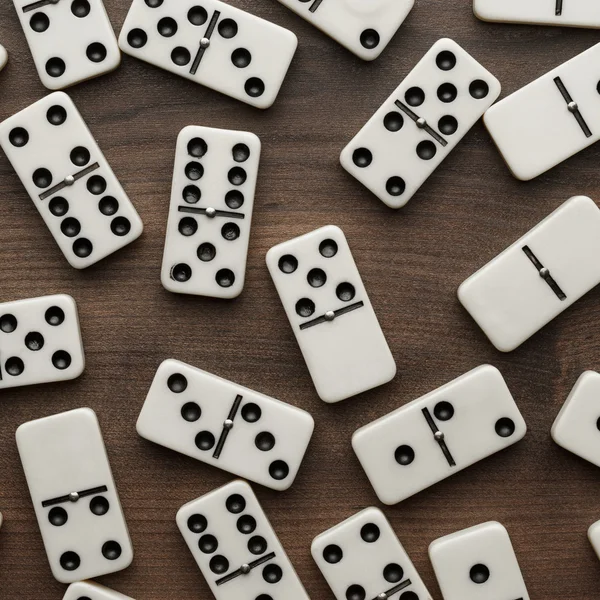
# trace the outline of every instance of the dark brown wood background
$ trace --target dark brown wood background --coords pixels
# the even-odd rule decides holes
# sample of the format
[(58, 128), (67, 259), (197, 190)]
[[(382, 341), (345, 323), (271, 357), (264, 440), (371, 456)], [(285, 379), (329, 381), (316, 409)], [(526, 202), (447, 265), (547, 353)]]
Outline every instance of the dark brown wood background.
[[(433, 595), (441, 598), (427, 556), (427, 545), (438, 537), (493, 518), (503, 523), (510, 532), (532, 599), (588, 600), (599, 596), (600, 566), (586, 538), (587, 527), (600, 517), (600, 470), (553, 444), (549, 428), (580, 372), (600, 367), (600, 288), (592, 292), (512, 354), (497, 353), (456, 300), (457, 285), (572, 195), (585, 194), (600, 201), (600, 146), (592, 147), (529, 184), (514, 180), (479, 122), (403, 211), (392, 212), (340, 168), (338, 153), (434, 42), (445, 35), (454, 38), (498, 77), (506, 95), (599, 41), (598, 31), (487, 24), (474, 19), (469, 0), (420, 0), (388, 48), (375, 63), (364, 63), (274, 0), (230, 0), (232, 4), (293, 30), (300, 39), (299, 49), (276, 105), (265, 113), (126, 56), (119, 70), (69, 91), (146, 224), (142, 239), (84, 272), (70, 269), (5, 157), (0, 155), (0, 302), (65, 291), (78, 301), (87, 359), (85, 374), (76, 381), (0, 392), (0, 508), (6, 519), (0, 535), (0, 599), (60, 600), (65, 588), (51, 577), (14, 441), (15, 428), (25, 421), (86, 405), (98, 413), (137, 555), (131, 568), (101, 581), (139, 600), (211, 598), (210, 591), (176, 528), (174, 516), (179, 506), (231, 480), (233, 476), (143, 440), (135, 433), (135, 422), (157, 365), (167, 357), (177, 358), (310, 411), (316, 419), (315, 434), (297, 481), (287, 493), (254, 488), (313, 600), (334, 598), (308, 553), (314, 536), (377, 500), (350, 447), (353, 430), (487, 361), (501, 368), (529, 426), (528, 436), (517, 445), (385, 511)], [(189, 124), (248, 130), (260, 135), (263, 145), (245, 291), (235, 302), (168, 294), (159, 283), (176, 135)], [(399, 376), (390, 384), (335, 406), (319, 401), (263, 260), (270, 246), (329, 223), (343, 227), (397, 363)], [(8, 117), (44, 95), (11, 1), (0, 0), (0, 42), (10, 51), (10, 63), (0, 75), (0, 120)], [(130, 1), (104, 0), (116, 31), (121, 29)]]

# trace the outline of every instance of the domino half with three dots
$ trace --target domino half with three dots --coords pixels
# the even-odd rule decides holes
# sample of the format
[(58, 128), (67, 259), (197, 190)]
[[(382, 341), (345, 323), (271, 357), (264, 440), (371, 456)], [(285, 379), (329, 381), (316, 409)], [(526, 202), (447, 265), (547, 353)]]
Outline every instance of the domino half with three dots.
[(363, 0), (278, 0), (283, 4), (298, 14), (362, 59), (368, 61), (376, 59), (387, 46), (398, 29), (414, 6), (414, 0), (371, 0), (367, 3)]
[(450, 152), (499, 96), (501, 87), (497, 79), (453, 40), (445, 38), (437, 41), (381, 107), (343, 150), (340, 157), (341, 165), (390, 208), (399, 208), (405, 205)]
[(429, 547), (429, 554), (444, 600), (530, 600), (522, 574), (507, 530), (499, 522), (487, 522), (435, 540)]
[(579, 196), (570, 199), (543, 220), (530, 231), (461, 284), (458, 290), (458, 299), (497, 349), (506, 352), (512, 351), (565, 310), (600, 282), (600, 263), (596, 258), (600, 253), (600, 210), (591, 198)]
[(62, 294), (9, 302), (0, 304), (0, 390), (15, 387), (74, 379), (81, 375), (85, 365), (84, 352), (76, 303), (71, 296)]
[(127, 54), (256, 107), (266, 109), (274, 103), (295, 53), (298, 42), (295, 33), (218, 0), (134, 0), (119, 36), (119, 46)]
[(130, 597), (100, 585), (91, 581), (84, 581), (71, 584), (67, 590), (62, 600), (135, 600)]
[[(484, 123), (513, 175), (520, 180), (530, 180), (552, 168), (600, 139), (600, 43), (592, 47), (505, 98), (488, 110), (484, 116)], [(519, 3), (524, 6), (530, 3)]]
[(395, 504), (503, 449), (522, 439), (526, 432), (526, 425), (500, 372), (492, 365), (483, 365), (463, 375), (432, 392), (357, 430), (352, 437), (352, 446), (378, 497), (384, 504)]
[(68, 262), (77, 269), (86, 268), (134, 241), (141, 235), (143, 228), (142, 221), (113, 172), (80, 114), (69, 96), (62, 92), (55, 92), (38, 101), (0, 124), (0, 144)]
[(238, 297), (244, 286), (248, 248), (261, 147), (260, 139), (252, 133), (190, 126), (183, 129), (178, 136), (169, 213), (161, 276), (162, 285), (171, 292), (226, 298)]
[(327, 226), (271, 248), (266, 258), (268, 268), (307, 365), (319, 397), (329, 403), (340, 401), (388, 382), (396, 375), (396, 366), (362, 281), (343, 232), (337, 226)]
[(115, 35), (102, 0), (13, 0), (16, 11), (31, 51), (39, 77), (45, 87), (52, 90), (64, 89), (77, 83), (94, 78), (116, 69), (121, 61), (121, 55)]
[(314, 421), (310, 414), (298, 408), (231, 382), (176, 360), (166, 360), (159, 366), (136, 425), (138, 434), (151, 441), (276, 490), (287, 490), (294, 481), (306, 451), (314, 429)]
[(431, 600), (431, 597), (408, 555), (399, 541), (384, 514), (378, 508), (367, 508), (316, 537), (311, 546), (312, 555), (337, 600), (359, 599), (370, 600), (402, 599), (409, 600)]
[(217, 600), (239, 600), (243, 598), (262, 600), (276, 599), (295, 600), (310, 600), (306, 592), (254, 493), (246, 482), (236, 480), (185, 505), (178, 511), (176, 521), (183, 537), (214, 595)]

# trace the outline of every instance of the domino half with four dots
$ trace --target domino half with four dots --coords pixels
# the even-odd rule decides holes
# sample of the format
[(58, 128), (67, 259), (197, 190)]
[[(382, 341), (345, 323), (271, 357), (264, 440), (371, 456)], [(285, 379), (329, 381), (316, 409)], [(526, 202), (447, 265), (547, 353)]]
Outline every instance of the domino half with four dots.
[(84, 581), (71, 584), (67, 590), (62, 600), (135, 600), (129, 597), (91, 581)]
[(297, 48), (298, 40), (292, 32), (218, 0), (134, 0), (119, 37), (119, 45), (125, 53), (256, 107), (264, 109), (270, 107), (275, 101)]
[[(600, 139), (600, 43), (592, 47), (500, 101), (485, 113), (484, 123), (513, 175), (520, 180), (530, 180), (552, 168)], [(524, 7), (529, 3), (521, 3)]]
[(71, 266), (80, 269), (88, 267), (132, 242), (141, 235), (143, 228), (142, 221), (113, 172), (80, 114), (69, 96), (62, 92), (54, 92), (0, 124), (0, 144), (60, 248)]
[(530, 600), (522, 574), (507, 530), (499, 522), (488, 522), (446, 536), (432, 542), (429, 548), (429, 554), (444, 600)]
[(483, 365), (463, 375), (432, 392), (357, 430), (352, 437), (352, 446), (378, 497), (384, 504), (395, 504), (503, 449), (522, 439), (526, 432), (526, 425), (500, 372), (492, 365)]
[(0, 390), (15, 387), (74, 379), (82, 374), (85, 364), (84, 353), (76, 304), (72, 297), (61, 294), (4, 303), (0, 304)]
[(137, 433), (148, 440), (276, 490), (287, 490), (295, 479), (313, 432), (314, 420), (307, 412), (176, 360), (166, 360), (159, 366), (137, 422)]
[(388, 99), (343, 150), (340, 157), (341, 165), (389, 207), (399, 208), (405, 205), (450, 152), (499, 96), (501, 88), (498, 80), (454, 41), (448, 38), (437, 41)]
[(600, 263), (595, 259), (600, 253), (600, 210), (590, 198), (579, 196), (570, 199), (543, 220), (530, 231), (461, 284), (458, 290), (458, 299), (497, 349), (506, 352), (512, 351), (565, 310), (600, 282)]
[(340, 401), (388, 382), (396, 375), (396, 366), (366, 291), (342, 230), (335, 226), (327, 226), (271, 248), (266, 257), (267, 265), (307, 365), (319, 397), (329, 403)]
[(183, 506), (177, 513), (176, 522), (192, 554), (217, 600), (238, 600), (242, 598), (261, 600), (279, 599), (292, 600), (310, 600), (304, 588), (250, 486), (241, 480), (237, 480), (205, 495)]
[(283, 4), (301, 16), (359, 57), (364, 60), (373, 60), (381, 54), (414, 6), (414, 0), (371, 0), (367, 3), (362, 0), (278, 0)]
[(226, 298), (238, 297), (244, 286), (248, 248), (261, 146), (259, 138), (252, 133), (190, 126), (183, 129), (178, 136), (169, 214), (161, 275), (162, 285), (171, 292)]
[(312, 555), (337, 600), (384, 600), (388, 599), (411, 600), (431, 600), (431, 597), (410, 559), (383, 513), (378, 508), (367, 508), (316, 537), (311, 546)]
[(115, 35), (102, 0), (13, 0), (16, 11), (31, 51), (39, 77), (45, 87), (52, 90), (64, 89), (77, 83), (97, 77), (117, 68), (121, 61), (121, 55)]
[(90, 408), (82, 408), (25, 423), (17, 429), (16, 438), (18, 449), (53, 576), (61, 583), (71, 583), (123, 570), (132, 563), (133, 549), (113, 478), (97, 417)]

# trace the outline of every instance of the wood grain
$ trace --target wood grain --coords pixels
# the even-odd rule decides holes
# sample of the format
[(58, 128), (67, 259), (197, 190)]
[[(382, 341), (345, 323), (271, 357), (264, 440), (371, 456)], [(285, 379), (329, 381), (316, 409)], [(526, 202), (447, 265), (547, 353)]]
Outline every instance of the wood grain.
[[(73, 382), (2, 391), (0, 403), (0, 507), (6, 518), (0, 537), (0, 599), (60, 600), (65, 589), (51, 577), (15, 446), (14, 431), (21, 422), (86, 405), (98, 412), (136, 552), (133, 566), (102, 581), (139, 600), (212, 598), (176, 528), (174, 517), (179, 506), (232, 479), (230, 475), (140, 439), (133, 428), (156, 367), (166, 357), (175, 357), (311, 411), (318, 427), (296, 485), (283, 494), (256, 487), (257, 493), (313, 600), (333, 597), (308, 553), (312, 537), (377, 500), (349, 445), (354, 429), (487, 361), (501, 368), (529, 426), (528, 436), (517, 445), (396, 506), (384, 509), (436, 599), (440, 597), (427, 556), (427, 545), (437, 537), (494, 518), (510, 531), (532, 599), (588, 600), (599, 596), (600, 565), (586, 539), (586, 528), (600, 517), (600, 470), (554, 445), (548, 431), (572, 385), (584, 369), (600, 369), (600, 288), (591, 293), (511, 355), (497, 353), (455, 299), (458, 284), (573, 194), (586, 194), (600, 202), (600, 146), (590, 148), (530, 184), (513, 179), (482, 126), (478, 123), (403, 211), (393, 212), (373, 197), (339, 167), (338, 153), (433, 43), (445, 35), (457, 40), (501, 80), (506, 95), (597, 42), (596, 31), (485, 24), (474, 19), (469, 0), (419, 2), (385, 53), (375, 63), (363, 63), (274, 0), (230, 0), (232, 4), (294, 30), (301, 40), (298, 53), (276, 105), (264, 113), (126, 56), (119, 70), (69, 91), (146, 224), (141, 240), (83, 273), (69, 267), (4, 156), (0, 156), (0, 301), (64, 292), (74, 295), (79, 305), (87, 357), (86, 374)], [(176, 136), (188, 124), (251, 130), (261, 137), (263, 148), (245, 292), (233, 302), (173, 295), (162, 289), (159, 279)], [(330, 222), (343, 227), (400, 370), (389, 385), (334, 406), (325, 405), (316, 395), (263, 260), (270, 246)], [(0, 42), (10, 51), (10, 64), (0, 75), (0, 120), (45, 95), (10, 0), (0, 0)], [(116, 30), (120, 30), (130, 2), (123, 0), (104, 0)]]

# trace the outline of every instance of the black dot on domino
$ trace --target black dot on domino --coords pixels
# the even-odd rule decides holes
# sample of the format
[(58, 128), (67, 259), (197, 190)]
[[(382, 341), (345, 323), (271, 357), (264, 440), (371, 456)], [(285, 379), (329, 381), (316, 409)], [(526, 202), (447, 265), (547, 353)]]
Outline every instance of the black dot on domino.
[(417, 145), (416, 152), (419, 158), (423, 160), (430, 160), (435, 157), (437, 150), (435, 145), (432, 141), (428, 140), (423, 140)]
[(343, 556), (343, 551), (338, 545), (332, 544), (325, 547), (323, 551), (323, 557), (326, 562), (330, 564), (337, 564), (342, 560)]
[(449, 103), (453, 102), (456, 98), (458, 94), (457, 88), (453, 84), (449, 83), (444, 83), (438, 87), (437, 92), (437, 96), (439, 100), (445, 103)]
[(175, 35), (178, 31), (178, 27), (177, 23), (173, 18), (169, 17), (165, 17), (160, 19), (157, 25), (157, 29), (159, 34), (164, 37), (171, 37)]
[(474, 583), (478, 584), (482, 584), (488, 581), (490, 576), (490, 572), (487, 566), (483, 564), (475, 564), (470, 570), (469, 574), (470, 578)]
[(245, 535), (249, 535), (255, 531), (257, 526), (256, 520), (250, 515), (243, 515), (237, 519), (236, 526), (239, 532)]
[(283, 574), (282, 569), (278, 565), (274, 564), (268, 564), (263, 570), (262, 574), (263, 578), (267, 583), (271, 584), (275, 584), (279, 582), (282, 578)]
[(0, 330), (5, 333), (11, 333), (15, 331), (17, 327), (18, 322), (15, 316), (11, 314), (5, 314), (0, 317)]
[(210, 262), (215, 258), (216, 254), (216, 248), (210, 243), (207, 242), (202, 244), (198, 248), (197, 255), (200, 260), (204, 262)]
[(405, 181), (401, 177), (397, 176), (393, 176), (387, 180), (386, 185), (386, 192), (392, 196), (400, 196), (405, 191), (406, 187)]
[(51, 525), (56, 527), (60, 527), (64, 525), (68, 520), (68, 515), (66, 511), (61, 507), (53, 507), (48, 514), (48, 519)]
[(360, 38), (361, 45), (365, 48), (370, 50), (375, 48), (379, 45), (380, 41), (380, 36), (376, 30), (372, 29), (366, 29), (361, 33)]
[(81, 231), (81, 227), (80, 222), (76, 219), (72, 217), (66, 217), (61, 223), (60, 227), (63, 234), (68, 237), (74, 237), (78, 235)]
[(27, 348), (31, 351), (38, 351), (42, 349), (44, 345), (45, 341), (43, 335), (38, 332), (29, 332), (25, 338), (25, 344)]
[(390, 563), (384, 568), (383, 573), (385, 580), (391, 583), (397, 583), (402, 580), (404, 574), (403, 570), (401, 566), (395, 563)]
[(322, 269), (318, 268), (315, 268), (310, 270), (307, 276), (307, 279), (310, 286), (316, 288), (322, 287), (326, 283), (327, 279), (326, 273)]
[(214, 447), (215, 443), (215, 439), (214, 435), (210, 432), (206, 431), (202, 431), (198, 433), (195, 439), (195, 443), (198, 449), (202, 451), (209, 451)]
[(394, 454), (394, 457), (397, 463), (402, 466), (408, 466), (414, 461), (415, 453), (411, 446), (406, 445), (402, 445), (397, 447)]
[(596, 422), (596, 427), (600, 432), (600, 417), (599, 417)]
[(281, 460), (277, 460), (272, 463), (269, 467), (269, 473), (272, 478), (278, 481), (285, 479), (289, 473), (289, 467), (285, 461)]
[(201, 191), (197, 186), (193, 185), (187, 185), (183, 191), (182, 196), (185, 202), (189, 204), (196, 204), (201, 198)]
[(241, 167), (233, 167), (228, 173), (228, 178), (229, 182), (233, 185), (239, 186), (244, 184), (247, 178), (246, 171)]
[(238, 68), (245, 68), (251, 63), (252, 59), (251, 53), (247, 49), (243, 48), (239, 48), (234, 50), (231, 56), (231, 60), (234, 66)]
[(373, 158), (372, 152), (366, 148), (362, 147), (357, 149), (353, 152), (352, 159), (355, 165), (360, 168), (365, 168), (369, 166), (372, 162)]
[(99, 195), (103, 194), (106, 190), (107, 186), (107, 182), (102, 176), (98, 175), (94, 175), (89, 178), (86, 185), (89, 192), (95, 195)]
[(235, 162), (241, 163), (246, 161), (250, 156), (250, 150), (247, 145), (242, 143), (238, 143), (233, 147), (232, 151), (232, 155)]
[(296, 304), (295, 308), (298, 315), (305, 318), (311, 316), (315, 311), (315, 305), (313, 301), (307, 298), (301, 298)]
[(231, 287), (235, 281), (235, 276), (233, 272), (229, 269), (221, 269), (216, 273), (215, 278), (216, 281), (219, 286), (225, 288)]
[(255, 440), (255, 444), (258, 449), (265, 452), (272, 450), (275, 445), (275, 437), (269, 432), (261, 432), (256, 436)]
[(225, 202), (227, 206), (231, 209), (237, 209), (241, 208), (244, 203), (244, 197), (243, 193), (238, 190), (231, 190), (226, 194), (225, 198)]
[(444, 50), (437, 55), (436, 60), (436, 64), (438, 68), (444, 71), (448, 71), (453, 69), (456, 65), (457, 59), (453, 52), (446, 50)]
[(403, 126), (404, 122), (404, 118), (400, 113), (396, 111), (392, 111), (384, 117), (384, 126), (388, 131), (392, 132), (396, 132), (400, 130)]
[(246, 92), (249, 96), (254, 98), (259, 97), (265, 92), (265, 84), (260, 78), (256, 77), (252, 77), (246, 81), (244, 88)]
[(28, 143), (29, 139), (29, 135), (26, 129), (21, 127), (17, 127), (12, 130), (9, 134), (9, 140), (12, 145), (19, 148), (24, 146)]
[(87, 47), (86, 51), (86, 55), (88, 59), (92, 62), (96, 63), (100, 63), (104, 61), (107, 56), (107, 49), (102, 43), (98, 42), (94, 42)]
[(453, 406), (450, 402), (446, 401), (441, 401), (436, 404), (433, 411), (436, 418), (441, 421), (449, 421), (454, 415), (455, 410)]
[(240, 229), (238, 225), (234, 223), (230, 222), (223, 225), (221, 230), (221, 234), (224, 239), (228, 241), (234, 241), (239, 238), (240, 234)]
[(258, 600), (273, 600), (272, 596), (271, 596), (267, 594), (261, 594), (255, 599)]
[(405, 100), (407, 104), (413, 107), (420, 106), (425, 100), (425, 92), (419, 87), (410, 87), (405, 94)]
[(337, 243), (333, 240), (327, 239), (320, 243), (319, 247), (319, 251), (322, 256), (326, 258), (330, 258), (334, 257), (337, 253), (338, 249)]
[(346, 593), (346, 600), (365, 600), (366, 596), (365, 589), (361, 586), (357, 584), (353, 584), (347, 588)]
[(71, 11), (73, 15), (79, 18), (84, 18), (88, 16), (90, 12), (91, 8), (88, 0), (73, 0), (71, 7)]
[(52, 356), (51, 360), (54, 367), (59, 370), (64, 370), (68, 368), (71, 364), (72, 360), (70, 355), (67, 351), (61, 350), (57, 350)]
[(43, 13), (35, 13), (30, 20), (30, 26), (32, 30), (38, 33), (42, 33), (46, 31), (49, 27), (50, 21), (47, 15)]
[(171, 392), (176, 393), (180, 393), (184, 392), (187, 388), (188, 382), (185, 376), (179, 373), (175, 373), (170, 375), (167, 381), (167, 385)]
[(473, 98), (478, 99), (483, 99), (488, 95), (489, 91), (489, 86), (485, 81), (481, 80), (475, 80), (470, 84), (469, 89), (470, 94)]
[(336, 290), (336, 294), (339, 299), (345, 302), (351, 301), (355, 296), (355, 289), (353, 285), (347, 282), (343, 282), (337, 286)]
[(286, 274), (290, 274), (296, 271), (298, 267), (298, 260), (292, 255), (287, 254), (283, 256), (279, 259), (278, 266), (281, 271)]
[(145, 31), (139, 28), (134, 28), (128, 33), (127, 40), (129, 44), (132, 48), (138, 49), (144, 47), (148, 41), (148, 37)]
[(455, 133), (458, 128), (458, 124), (457, 120), (453, 117), (449, 115), (445, 115), (439, 120), (438, 124), (438, 128), (441, 133), (445, 135), (451, 135)]
[(63, 197), (58, 196), (51, 199), (49, 203), (49, 208), (50, 212), (53, 216), (60, 217), (66, 215), (69, 209), (69, 205), (67, 200)]
[(178, 263), (172, 267), (170, 275), (173, 280), (181, 283), (186, 282), (191, 278), (192, 274), (192, 270), (190, 266), (184, 263)]
[(21, 358), (15, 357), (10, 357), (5, 364), (5, 370), (9, 375), (14, 376), (19, 376), (25, 371), (25, 366)]
[(250, 538), (248, 542), (248, 550), (254, 555), (260, 555), (265, 553), (267, 549), (268, 545), (266, 540), (261, 536), (256, 535)]
[(79, 238), (74, 242), (73, 247), (73, 251), (76, 256), (80, 258), (86, 258), (92, 254), (93, 250), (93, 246), (90, 240), (86, 238)]
[(176, 47), (171, 54), (171, 59), (174, 64), (178, 66), (184, 66), (188, 64), (191, 60), (191, 54), (186, 48), (182, 47)]
[(254, 423), (260, 420), (262, 413), (261, 409), (257, 404), (253, 403), (246, 403), (242, 408), (241, 413), (242, 417), (246, 422), (250, 423)]
[(198, 227), (197, 221), (192, 217), (185, 217), (180, 220), (178, 225), (178, 229), (181, 235), (186, 236), (190, 236), (194, 235), (197, 231)]
[(117, 560), (121, 555), (122, 549), (119, 543), (111, 540), (105, 543), (102, 547), (102, 553), (105, 558), (112, 561)]
[(229, 562), (226, 557), (220, 555), (216, 555), (209, 561), (209, 566), (212, 572), (216, 574), (222, 574), (227, 572), (229, 568)]
[(197, 180), (201, 179), (204, 173), (204, 167), (199, 163), (194, 161), (187, 164), (185, 168), (185, 173), (187, 178), (193, 181), (197, 181)]
[(206, 154), (208, 150), (208, 146), (205, 140), (201, 138), (197, 137), (191, 139), (188, 143), (187, 147), (187, 151), (189, 155), (195, 158), (202, 158)]
[(81, 565), (81, 560), (78, 554), (72, 551), (67, 551), (61, 555), (59, 562), (62, 568), (67, 571), (74, 571)]
[(368, 543), (374, 543), (379, 539), (380, 535), (380, 529), (376, 524), (372, 523), (367, 523), (361, 528), (360, 535), (363, 540)]
[(149, 8), (156, 8), (160, 7), (163, 3), (164, 0), (144, 0), (146, 4)]
[(54, 105), (48, 109), (46, 116), (49, 123), (54, 126), (59, 126), (65, 123), (67, 119), (67, 113), (66, 109), (62, 106), (58, 105)]
[(105, 497), (101, 496), (95, 496), (90, 502), (89, 508), (92, 513), (97, 516), (102, 516), (106, 515), (109, 511), (110, 507), (110, 503)]
[(192, 25), (196, 26), (200, 26), (204, 24), (208, 19), (208, 15), (207, 10), (200, 6), (193, 6), (189, 11), (187, 16), (188, 20)]
[(181, 412), (182, 417), (185, 421), (190, 422), (194, 422), (198, 420), (201, 416), (201, 408), (197, 403), (193, 402), (188, 402), (182, 407)]
[(51, 173), (48, 169), (44, 168), (39, 168), (34, 171), (32, 178), (33, 181), (36, 186), (43, 189), (48, 187), (52, 184), (53, 178)]
[(70, 155), (70, 159), (72, 163), (76, 166), (82, 167), (86, 165), (90, 160), (90, 153), (86, 148), (82, 146), (78, 146), (71, 151)]
[(207, 529), (208, 523), (207, 518), (200, 514), (194, 514), (188, 518), (187, 524), (188, 528), (192, 533), (199, 534), (203, 532)]
[(66, 65), (64, 61), (58, 57), (53, 57), (47, 61), (46, 66), (46, 71), (48, 75), (54, 78), (59, 78), (64, 74), (66, 69)]
[(131, 228), (131, 223), (125, 216), (119, 216), (112, 220), (110, 227), (113, 234), (117, 236), (122, 237), (126, 235), (130, 232)]
[(233, 514), (239, 514), (245, 510), (246, 506), (246, 502), (243, 496), (239, 494), (233, 494), (227, 498), (226, 503), (226, 507), (229, 512)]
[(498, 420), (495, 425), (495, 430), (498, 436), (506, 438), (512, 436), (515, 431), (515, 424), (513, 420), (509, 418), (505, 417)]
[(100, 200), (98, 204), (98, 208), (101, 213), (106, 216), (110, 216), (115, 215), (119, 208), (119, 204), (116, 198), (109, 196), (105, 196)]
[(230, 39), (236, 36), (238, 31), (238, 25), (233, 19), (227, 18), (221, 21), (218, 26), (218, 32), (223, 38)]

